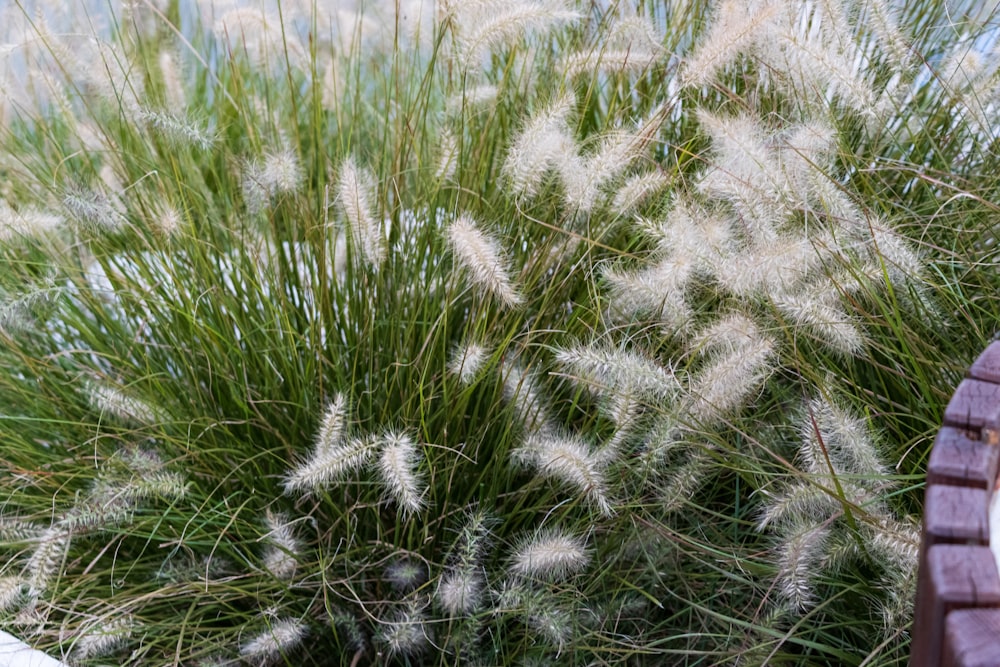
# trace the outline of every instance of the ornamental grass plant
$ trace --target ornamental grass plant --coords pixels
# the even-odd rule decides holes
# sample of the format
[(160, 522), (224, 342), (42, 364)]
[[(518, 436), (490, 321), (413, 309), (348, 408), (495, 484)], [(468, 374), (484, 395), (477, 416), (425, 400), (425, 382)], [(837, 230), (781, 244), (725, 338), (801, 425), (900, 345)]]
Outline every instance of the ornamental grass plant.
[(370, 2), (139, 0), (86, 11), (68, 3), (3, 4), (0, 148), (0, 615), (4, 629), (73, 665), (605, 665), (897, 665), (907, 661), (925, 462), (944, 406), (962, 372), (995, 333), (998, 317), (996, 120), (1000, 105), (997, 15), (958, 3), (875, 0), (599, 2), (516, 0)]

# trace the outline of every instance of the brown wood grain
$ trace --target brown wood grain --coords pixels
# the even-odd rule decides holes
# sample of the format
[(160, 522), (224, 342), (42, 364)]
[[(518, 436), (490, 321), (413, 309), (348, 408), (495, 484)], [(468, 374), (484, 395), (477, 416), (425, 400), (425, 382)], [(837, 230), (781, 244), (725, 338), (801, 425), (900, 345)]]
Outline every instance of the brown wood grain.
[(993, 667), (1000, 666), (1000, 609), (964, 609), (953, 611), (947, 615), (945, 623), (942, 667)]
[(972, 432), (977, 437), (983, 426), (995, 429), (1000, 421), (1000, 385), (973, 379), (964, 379), (958, 386), (945, 411), (943, 424)]
[(988, 507), (991, 493), (984, 489), (944, 485), (929, 485), (925, 495), (923, 540), (926, 546), (944, 543), (972, 544), (989, 545), (989, 526)]
[(989, 382), (1000, 384), (1000, 341), (993, 341), (976, 360), (969, 369), (968, 376), (972, 378)]
[(957, 609), (989, 607), (1000, 607), (1000, 576), (992, 553), (988, 547), (975, 545), (937, 544), (927, 548), (919, 575), (916, 612), (914, 621), (910, 667), (936, 667), (942, 664), (946, 615)]
[(983, 441), (971, 439), (963, 430), (944, 426), (938, 433), (930, 455), (927, 471), (927, 485), (948, 484), (955, 486), (967, 486), (984, 489), (992, 489), (997, 478), (998, 462), (1000, 462), (1000, 448)]
[(973, 667), (1000, 666), (1000, 576), (997, 571), (997, 562), (990, 549), (989, 502), (997, 487), (1000, 468), (1000, 340), (988, 346), (970, 367), (966, 379), (959, 384), (945, 411), (942, 425), (928, 459), (927, 483), (910, 659), (910, 667)]

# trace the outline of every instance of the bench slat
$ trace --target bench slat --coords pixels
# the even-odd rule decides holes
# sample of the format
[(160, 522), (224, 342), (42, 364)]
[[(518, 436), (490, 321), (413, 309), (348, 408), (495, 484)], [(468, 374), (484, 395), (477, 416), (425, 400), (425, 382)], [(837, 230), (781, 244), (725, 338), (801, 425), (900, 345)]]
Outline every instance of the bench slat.
[(965, 379), (960, 382), (951, 400), (945, 410), (944, 425), (958, 428), (978, 434), (984, 427), (994, 429), (1000, 421), (1000, 385), (973, 379)]
[(971, 366), (968, 373), (969, 377), (989, 382), (1000, 384), (1000, 341), (994, 341), (981, 354)]
[(969, 438), (963, 431), (955, 428), (943, 427), (938, 433), (929, 458), (927, 473), (927, 485), (946, 484), (957, 486), (969, 486), (986, 490), (992, 489), (997, 478), (998, 466), (1000, 459), (1000, 447)]
[(945, 633), (943, 667), (992, 667), (1000, 663), (1000, 609), (963, 609), (949, 613), (945, 622)]
[(989, 519), (988, 512), (990, 493), (983, 489), (943, 485), (929, 485), (926, 490), (924, 512), (924, 536), (925, 546), (944, 543), (974, 544), (989, 545)]
[(993, 555), (988, 547), (972, 545), (938, 544), (927, 549), (919, 577), (916, 614), (914, 621), (910, 667), (936, 667), (941, 664), (943, 656), (945, 619), (948, 614), (957, 609), (986, 607), (991, 608), (1000, 607), (1000, 578)]

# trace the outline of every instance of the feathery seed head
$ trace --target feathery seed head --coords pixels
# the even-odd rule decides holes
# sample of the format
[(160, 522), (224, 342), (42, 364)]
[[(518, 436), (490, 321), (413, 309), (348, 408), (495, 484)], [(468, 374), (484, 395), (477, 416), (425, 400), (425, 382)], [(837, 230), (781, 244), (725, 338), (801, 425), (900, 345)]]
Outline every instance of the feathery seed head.
[(575, 625), (573, 615), (566, 610), (541, 601), (537, 601), (529, 607), (528, 618), (529, 626), (561, 652), (573, 635)]
[(25, 208), (15, 211), (6, 200), (0, 198), (0, 242), (7, 242), (25, 238), (32, 238), (44, 235), (58, 228), (63, 223), (63, 219), (59, 216), (42, 212), (31, 208)]
[(567, 123), (567, 118), (575, 106), (575, 98), (570, 94), (566, 94), (529, 120), (515, 138), (509, 149), (502, 170), (503, 176), (515, 195), (521, 197), (532, 197), (537, 193), (539, 184), (543, 182), (545, 174), (563, 164), (569, 156), (575, 158), (578, 150)]
[(341, 444), (347, 427), (348, 411), (347, 399), (343, 393), (337, 393), (327, 406), (322, 419), (315, 443), (315, 450), (318, 455), (327, 452)]
[(34, 306), (47, 300), (50, 296), (58, 291), (53, 287), (46, 286), (19, 294), (5, 294), (0, 289), (0, 329), (9, 333), (30, 330), (35, 320), (33, 312)]
[(379, 622), (376, 639), (386, 647), (392, 656), (405, 656), (412, 657), (423, 653), (431, 642), (431, 628), (427, 623), (423, 606), (419, 601), (411, 600), (393, 614), (389, 620)]
[(601, 73), (622, 74), (640, 74), (654, 67), (663, 57), (663, 52), (656, 50), (649, 51), (622, 49), (604, 49), (599, 51), (586, 51), (570, 54), (562, 59), (561, 67), (570, 78), (582, 75), (589, 75)]
[(245, 203), (251, 212), (259, 212), (269, 204), (273, 198), (281, 194), (295, 193), (301, 186), (304, 176), (298, 157), (292, 150), (266, 153), (263, 160), (250, 162), (246, 166), (243, 176), (242, 185)]
[(637, 352), (604, 346), (586, 345), (576, 345), (558, 350), (555, 355), (555, 361), (566, 370), (574, 380), (582, 383), (600, 393), (634, 397), (657, 401), (664, 400), (676, 394), (680, 386), (671, 368), (665, 367)]
[(691, 381), (689, 388), (690, 400), (687, 409), (690, 415), (701, 423), (713, 423), (740, 409), (761, 386), (776, 368), (774, 362), (775, 344), (773, 340), (762, 336), (745, 347), (731, 354), (718, 356), (703, 367)]
[[(843, 6), (827, 2), (813, 8), (789, 3), (784, 7), (785, 17), (771, 26), (770, 39), (761, 42), (761, 58), (783, 76), (774, 80), (802, 102), (822, 109), (835, 99), (869, 119), (876, 119), (879, 112), (879, 99), (862, 69), (870, 60), (853, 37), (854, 30), (848, 20)], [(811, 21), (807, 20), (811, 11), (815, 12)]]
[(894, 4), (890, 4), (885, 0), (870, 0), (865, 6), (866, 12), (863, 18), (859, 18), (859, 22), (863, 21), (870, 26), (884, 49), (891, 57), (892, 61), (901, 67), (913, 61), (913, 52), (899, 28), (899, 15), (903, 8)]
[(639, 50), (643, 49), (652, 50), (662, 47), (664, 37), (656, 26), (649, 19), (634, 13), (630, 14), (623, 13), (615, 19), (608, 29), (607, 39), (610, 45), (616, 48), (621, 48)]
[(467, 508), (467, 517), (459, 531), (459, 535), (448, 557), (448, 572), (479, 570), (485, 551), (491, 546), (491, 530), (495, 521), (487, 512), (479, 508)]
[(777, 578), (779, 594), (797, 610), (804, 611), (813, 605), (816, 599), (814, 581), (816, 574), (821, 571), (820, 567), (830, 535), (830, 529), (824, 525), (795, 526), (781, 537), (781, 542), (778, 546), (777, 560), (778, 572)]
[(754, 52), (757, 42), (768, 33), (770, 25), (781, 13), (779, 0), (747, 2), (743, 0), (723, 0), (717, 4), (715, 16), (702, 38), (702, 42), (686, 61), (681, 72), (681, 78), (685, 86), (700, 87), (707, 85), (714, 77), (716, 73), (740, 54)]
[(876, 516), (877, 524), (871, 526), (870, 535), (871, 545), (895, 568), (904, 573), (915, 574), (918, 563), (918, 559), (921, 541), (921, 527), (918, 521), (913, 520), (908, 517), (902, 520), (897, 520), (891, 516), (884, 516), (880, 514)]
[(77, 78), (85, 92), (121, 108), (127, 117), (131, 117), (139, 105), (139, 101), (143, 96), (144, 82), (140, 71), (134, 60), (125, 53), (121, 45), (101, 39), (88, 40), (80, 51), (73, 51), (64, 59), (60, 58), (61, 66), (70, 65), (72, 74)]
[(578, 19), (581, 14), (570, 9), (560, 0), (510, 0), (501, 2), (470, 3), (469, 8), (454, 15), (455, 37), (458, 48), (459, 62), (463, 69), (469, 69), (478, 65), (486, 54), (513, 44), (528, 34), (545, 32)]
[(478, 608), (482, 602), (486, 586), (485, 575), (481, 564), (486, 550), (491, 544), (491, 526), (493, 521), (485, 511), (478, 509), (469, 509), (468, 517), (460, 530), (459, 536), (449, 556), (447, 569), (440, 579), (435, 594), (440, 606), (452, 616), (459, 616), (469, 614)]
[(670, 179), (665, 173), (658, 171), (630, 176), (616, 193), (611, 205), (612, 209), (620, 215), (627, 215), (645, 203), (646, 200), (664, 190), (670, 183)]
[(450, 131), (444, 130), (441, 135), (439, 142), (440, 146), (440, 152), (438, 160), (438, 166), (435, 175), (436, 180), (448, 182), (452, 181), (460, 159), (460, 149), (458, 138)]
[(776, 227), (782, 223), (791, 212), (789, 187), (782, 175), (771, 137), (759, 120), (749, 115), (731, 117), (699, 112), (698, 119), (712, 139), (711, 167), (703, 174), (698, 184), (698, 190), (707, 196), (727, 200), (740, 215), (751, 239), (755, 244), (762, 245), (772, 242), (776, 234)]
[(408, 435), (389, 431), (382, 436), (383, 449), (379, 463), (380, 475), (390, 494), (404, 516), (411, 515), (421, 510), (426, 505), (423, 497), (424, 489), (424, 482), (421, 475), (416, 470), (421, 456), (414, 442)]
[(346, 646), (356, 652), (365, 650), (368, 646), (367, 634), (358, 619), (352, 614), (341, 609), (334, 607), (330, 613), (330, 619), (340, 633)]
[(549, 580), (561, 580), (584, 569), (591, 559), (584, 540), (557, 529), (547, 529), (524, 541), (512, 557), (511, 573), (516, 576)]
[(240, 647), (240, 655), (243, 659), (256, 665), (266, 665), (275, 663), (287, 657), (288, 653), (297, 647), (305, 637), (308, 631), (308, 627), (302, 620), (294, 618), (285, 618), (278, 620), (267, 619), (268, 628), (262, 632), (252, 637)]
[(135, 116), (137, 121), (141, 121), (150, 129), (177, 144), (188, 144), (207, 151), (215, 143), (216, 137), (191, 119), (180, 117), (170, 113), (159, 111), (145, 107), (141, 107), (136, 110)]
[(472, 507), (467, 509), (467, 519), (462, 525), (456, 545), (450, 557), (451, 564), (460, 567), (470, 564), (480, 562), (486, 549), (491, 545), (491, 530), (495, 521), (484, 509)]
[(285, 493), (316, 493), (341, 480), (348, 474), (358, 471), (370, 460), (378, 446), (379, 441), (370, 437), (365, 438), (352, 438), (341, 444), (324, 451), (315, 451), (309, 459), (290, 472), (284, 482)]
[(372, 195), (374, 191), (374, 177), (366, 170), (359, 168), (352, 158), (347, 158), (340, 165), (337, 187), (338, 198), (344, 212), (352, 236), (363, 257), (371, 266), (376, 267), (385, 259), (386, 249), (380, 223), (373, 212)]
[(666, 107), (660, 105), (646, 118), (629, 131), (613, 131), (605, 134), (597, 151), (581, 160), (569, 152), (558, 162), (557, 166), (564, 185), (564, 201), (579, 212), (588, 213), (593, 209), (606, 186), (621, 175), (634, 161), (642, 157), (659, 132), (665, 117)]
[(187, 107), (187, 99), (179, 66), (177, 54), (169, 49), (162, 49), (158, 56), (158, 63), (163, 80), (166, 106), (172, 109), (183, 109)]
[(12, 543), (29, 542), (37, 540), (45, 531), (44, 527), (35, 523), (14, 517), (0, 517), (0, 541), (7, 543)]
[(771, 526), (777, 526), (780, 530), (791, 525), (803, 525), (807, 523), (819, 524), (827, 520), (837, 511), (842, 509), (841, 502), (820, 486), (812, 483), (804, 482), (792, 486), (777, 494), (764, 492), (769, 501), (761, 508), (757, 528), (760, 532)]
[(495, 100), (498, 92), (496, 87), (491, 85), (480, 85), (473, 87), (469, 87), (454, 95), (446, 101), (445, 106), (447, 114), (456, 114), (466, 110), (472, 110)]
[(434, 593), (440, 606), (452, 617), (463, 616), (472, 613), (482, 605), (486, 584), (486, 580), (480, 568), (470, 563), (470, 566), (453, 568), (443, 574)]
[(456, 347), (452, 352), (448, 367), (449, 372), (456, 376), (463, 385), (470, 385), (478, 376), (483, 366), (492, 353), (490, 349), (482, 345), (474, 343), (469, 343), (463, 346)]
[(686, 195), (673, 195), (670, 208), (664, 220), (650, 221), (642, 218), (638, 219), (639, 226), (648, 231), (657, 241), (658, 248), (662, 253), (690, 257), (700, 271), (706, 271), (717, 265), (722, 257), (731, 254), (734, 239), (733, 222), (729, 217), (716, 210), (710, 209)]
[(519, 611), (523, 611), (527, 601), (531, 596), (533, 591), (527, 589), (525, 580), (521, 577), (512, 577), (501, 582), (496, 588), (491, 590), (492, 602), (492, 612), (494, 616), (514, 613)]
[(702, 355), (710, 355), (718, 353), (735, 353), (746, 347), (751, 347), (760, 340), (760, 332), (755, 322), (745, 314), (738, 312), (731, 312), (723, 316), (694, 335), (689, 343), (689, 349), (697, 352)]
[(108, 480), (100, 480), (93, 485), (91, 493), (79, 504), (69, 510), (52, 525), (58, 529), (73, 534), (107, 530), (130, 523), (133, 518), (137, 502), (127, 495), (120, 486)]
[(672, 254), (661, 259), (653, 265), (635, 272), (620, 272), (612, 268), (603, 271), (603, 279), (607, 284), (609, 308), (616, 319), (633, 320), (637, 317), (650, 317), (663, 324), (672, 335), (680, 334), (690, 326), (693, 314), (685, 296), (686, 289), (695, 272), (696, 265), (691, 257), (678, 254)]
[(806, 327), (815, 334), (822, 343), (831, 349), (847, 356), (855, 356), (864, 348), (864, 341), (857, 325), (844, 309), (840, 302), (840, 295), (836, 288), (821, 287), (820, 289), (807, 289), (800, 292), (773, 295), (772, 301), (780, 311), (791, 318), (796, 326)]
[(879, 456), (868, 423), (863, 419), (852, 416), (845, 408), (825, 398), (819, 397), (809, 400), (804, 409), (799, 430), (800, 441), (799, 456), (806, 470), (813, 475), (825, 476), (836, 475), (857, 475), (865, 478), (876, 484), (885, 479), (888, 471)]
[(405, 557), (401, 557), (391, 562), (384, 572), (384, 579), (389, 582), (394, 590), (399, 593), (405, 594), (417, 589), (427, 581), (427, 567), (424, 563), (417, 560)]
[(687, 505), (695, 494), (706, 482), (710, 478), (713, 461), (702, 449), (692, 451), (687, 461), (671, 470), (664, 482), (660, 487), (659, 496), (662, 512), (667, 513), (678, 511)]
[(97, 623), (85, 629), (73, 642), (72, 657), (77, 661), (81, 661), (91, 658), (105, 656), (115, 651), (124, 645), (131, 637), (135, 623), (131, 614), (126, 613), (107, 623)]
[(871, 245), (871, 253), (873, 258), (884, 263), (887, 269), (890, 281), (896, 284), (904, 284), (913, 280), (923, 274), (925, 265), (918, 252), (913, 249), (908, 241), (885, 221), (881, 220), (875, 220), (870, 223)]
[(186, 496), (190, 485), (186, 477), (182, 473), (167, 471), (157, 471), (155, 472), (147, 472), (135, 475), (126, 483), (117, 487), (117, 497), (128, 504), (133, 505), (141, 501), (153, 498), (168, 500), (179, 500)]
[(826, 121), (813, 120), (796, 124), (782, 135), (778, 148), (781, 164), (790, 181), (802, 180), (804, 176), (814, 171), (821, 171), (830, 167), (837, 147), (838, 137), (837, 131)]
[(886, 592), (886, 599), (879, 601), (878, 606), (883, 619), (883, 624), (885, 636), (897, 636), (910, 627), (913, 618), (914, 606), (913, 602), (917, 595), (917, 586), (918, 580), (915, 567), (905, 570), (893, 568), (882, 577), (879, 583), (880, 589)]
[(604, 516), (612, 516), (614, 512), (608, 497), (607, 485), (600, 460), (592, 454), (588, 446), (576, 439), (549, 431), (530, 433), (523, 445), (512, 452), (515, 461), (520, 460), (534, 467), (540, 476), (553, 479), (575, 489)]
[(123, 466), (129, 471), (134, 473), (143, 474), (159, 472), (164, 469), (165, 464), (159, 453), (154, 449), (143, 447), (125, 447), (117, 451), (112, 459), (114, 462), (120, 461)]
[(290, 193), (297, 191), (301, 186), (304, 175), (298, 156), (294, 151), (288, 149), (278, 152), (268, 153), (264, 157), (261, 173), (261, 179), (271, 194)]
[(776, 298), (796, 291), (803, 282), (816, 275), (821, 264), (820, 248), (815, 247), (808, 237), (775, 234), (767, 243), (761, 243), (729, 257), (727, 262), (720, 265), (716, 276), (721, 285), (736, 296), (768, 296)]
[(518, 417), (527, 431), (532, 432), (545, 430), (551, 421), (544, 407), (539, 384), (535, 375), (525, 370), (516, 362), (506, 358), (503, 363), (504, 399), (513, 406)]
[(268, 532), (265, 537), (268, 543), (263, 555), (263, 562), (264, 568), (280, 580), (289, 581), (293, 579), (296, 573), (302, 548), (302, 543), (295, 535), (292, 524), (284, 514), (271, 512), (268, 508), (265, 512), (265, 521)]
[(171, 236), (181, 229), (183, 222), (183, 216), (181, 212), (172, 206), (167, 205), (160, 208), (151, 223), (154, 229), (167, 236)]
[(72, 218), (84, 226), (96, 232), (115, 232), (121, 230), (126, 222), (124, 217), (106, 195), (94, 190), (87, 190), (78, 188), (67, 192), (62, 201), (63, 205)]
[(157, 408), (134, 396), (129, 395), (110, 385), (93, 381), (86, 383), (86, 390), (89, 401), (93, 407), (103, 413), (109, 414), (122, 420), (147, 425), (153, 425), (163, 420), (164, 416)]
[(463, 267), (471, 281), (486, 294), (491, 294), (508, 307), (513, 307), (522, 303), (523, 299), (514, 285), (507, 266), (507, 260), (498, 242), (489, 235), (479, 229), (473, 219), (468, 214), (462, 214), (449, 226), (447, 232), (449, 245), (458, 264)]
[(27, 582), (20, 577), (12, 576), (4, 576), (0, 578), (0, 613), (7, 613), (16, 609), (22, 605), (28, 600), (29, 594), (29, 586)]

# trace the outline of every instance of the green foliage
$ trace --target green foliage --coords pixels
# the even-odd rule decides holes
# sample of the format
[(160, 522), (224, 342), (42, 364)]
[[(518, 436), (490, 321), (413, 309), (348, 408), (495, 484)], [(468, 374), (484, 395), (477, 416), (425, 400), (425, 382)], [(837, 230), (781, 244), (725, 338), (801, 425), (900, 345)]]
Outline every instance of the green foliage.
[(0, 437), (3, 449), (0, 602), (5, 628), (76, 664), (544, 664), (902, 664), (907, 658), (923, 467), (942, 409), (962, 371), (993, 335), (997, 317), (993, 117), (1000, 102), (1000, 73), (987, 56), (997, 33), (974, 21), (945, 30), (940, 2), (911, 3), (897, 13), (884, 2), (690, 2), (595, 5), (521, 0), (517, 2), (370, 3), (363, 14), (286, 1), (278, 11), (210, 9), (211, 3), (123, 3), (107, 26), (57, 25), (16, 7), (7, 9), (4, 58), (23, 75), (9, 91), (0, 141)]

